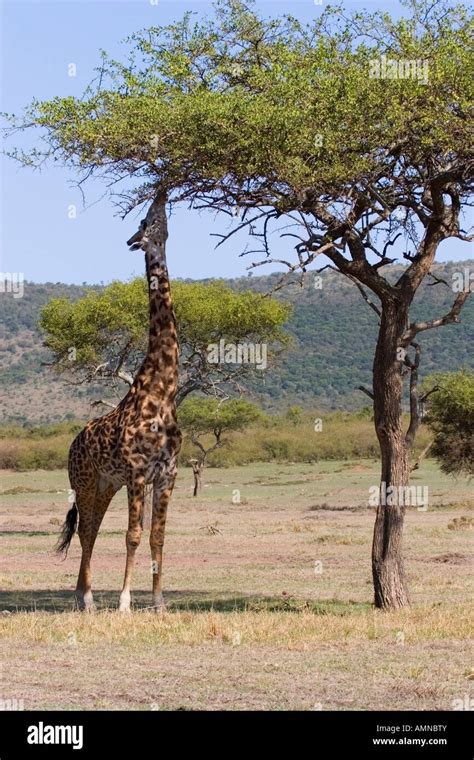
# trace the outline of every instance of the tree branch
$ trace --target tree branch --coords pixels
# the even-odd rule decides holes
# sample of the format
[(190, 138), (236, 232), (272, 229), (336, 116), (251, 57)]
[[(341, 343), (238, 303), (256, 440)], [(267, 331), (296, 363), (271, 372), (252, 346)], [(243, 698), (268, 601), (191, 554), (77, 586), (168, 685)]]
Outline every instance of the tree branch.
[(418, 382), (418, 373), (421, 356), (421, 348), (419, 344), (412, 342), (411, 344), (415, 349), (415, 357), (413, 362), (410, 362), (407, 356), (405, 363), (410, 369), (410, 384), (409, 388), (410, 410), (410, 417), (409, 426), (405, 436), (405, 441), (407, 448), (412, 448), (417, 431), (419, 427), (421, 420), (419, 401), (417, 390)]
[(365, 394), (372, 400), (374, 400), (374, 396), (373, 392), (361, 385), (362, 386), (358, 386), (358, 390), (362, 391)]
[(423, 450), (414, 464), (411, 468), (411, 471), (416, 471), (419, 467), (421, 462), (424, 458), (432, 446), (434, 441), (432, 439), (428, 444)]
[(110, 408), (115, 409), (117, 405), (113, 403), (102, 399), (99, 400), (95, 400), (90, 402), (91, 407), (96, 407), (102, 405), (106, 406)]
[(418, 333), (426, 330), (435, 328), (452, 323), (459, 323), (460, 320), (459, 315), (464, 304), (470, 295), (470, 291), (463, 291), (457, 295), (452, 307), (447, 314), (440, 318), (416, 323), (412, 323), (408, 329), (404, 334), (402, 338), (402, 345), (407, 346)]
[(380, 318), (382, 313), (380, 308), (371, 300), (361, 285), (355, 277), (349, 274), (344, 275), (349, 278), (355, 284), (362, 296), (366, 302)]

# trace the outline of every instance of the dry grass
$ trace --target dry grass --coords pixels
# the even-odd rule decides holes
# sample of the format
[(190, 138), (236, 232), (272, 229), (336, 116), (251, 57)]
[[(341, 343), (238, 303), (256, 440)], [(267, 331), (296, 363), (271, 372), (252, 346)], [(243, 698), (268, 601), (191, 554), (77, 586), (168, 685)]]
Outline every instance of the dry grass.
[[(416, 475), (418, 484), (429, 483), (431, 502), (429, 511), (408, 510), (406, 534), (406, 562), (413, 605), (410, 610), (381, 613), (371, 608), (370, 545), (374, 511), (366, 508), (367, 488), (377, 480), (377, 465), (371, 461), (311, 465), (261, 465), (207, 471), (203, 496), (194, 501), (190, 495), (191, 475), (182, 469), (169, 517), (165, 558), (165, 595), (169, 611), (160, 616), (148, 611), (150, 578), (146, 538), (140, 548), (135, 577), (134, 613), (124, 616), (115, 611), (124, 563), (125, 494), (119, 494), (105, 518), (93, 564), (98, 612), (87, 616), (72, 611), (72, 593), (80, 555), (76, 538), (66, 562), (58, 561), (51, 552), (67, 503), (65, 472), (6, 473), (3, 485), (3, 555), (0, 600), (0, 638), (4, 665), (2, 698), (21, 698), (30, 709), (452, 709), (452, 700), (468, 693), (472, 675), (469, 665), (469, 620), (471, 531), (449, 527), (469, 523), (469, 483), (449, 480), (427, 461)], [(231, 503), (234, 490), (241, 490), (241, 504)]]
[(384, 613), (374, 610), (357, 609), (353, 612), (341, 604), (339, 612), (311, 609), (311, 603), (300, 602), (301, 611), (267, 611), (263, 601), (261, 610), (246, 609), (223, 613), (212, 611), (170, 611), (159, 615), (145, 609), (130, 615), (119, 615), (116, 610), (104, 610), (91, 615), (83, 615), (76, 612), (59, 614), (37, 613), (3, 614), (0, 624), (0, 636), (3, 640), (20, 638), (25, 646), (31, 643), (53, 644), (66, 643), (73, 632), (77, 646), (98, 643), (125, 646), (132, 648), (148, 645), (181, 644), (198, 647), (208, 642), (218, 641), (225, 644), (248, 646), (272, 646), (283, 650), (300, 649), (305, 651), (324, 643), (381, 641), (393, 646), (423, 643), (453, 639), (467, 639), (471, 631), (470, 604), (454, 604), (448, 611), (437, 605), (419, 605), (413, 610)]

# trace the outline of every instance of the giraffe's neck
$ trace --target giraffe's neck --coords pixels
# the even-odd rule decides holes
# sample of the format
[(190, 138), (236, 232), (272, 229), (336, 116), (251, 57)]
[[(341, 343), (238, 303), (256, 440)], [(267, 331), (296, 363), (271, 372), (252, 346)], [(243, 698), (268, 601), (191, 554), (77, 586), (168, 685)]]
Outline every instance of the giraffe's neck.
[(167, 219), (164, 199), (160, 198), (152, 204), (146, 218), (146, 226), (142, 239), (142, 247), (145, 251), (145, 260), (149, 297), (149, 333), (147, 355), (134, 383), (137, 392), (148, 402), (173, 404), (178, 384), (178, 340), (175, 317), (172, 303), (166, 259)]

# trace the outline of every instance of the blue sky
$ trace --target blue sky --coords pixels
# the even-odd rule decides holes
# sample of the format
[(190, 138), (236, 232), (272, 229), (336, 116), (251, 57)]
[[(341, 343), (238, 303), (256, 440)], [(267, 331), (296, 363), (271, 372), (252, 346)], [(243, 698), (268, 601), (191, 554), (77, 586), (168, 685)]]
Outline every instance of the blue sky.
[[(75, 175), (62, 168), (46, 167), (41, 173), (22, 168), (2, 156), (2, 175), (0, 203), (1, 223), (1, 249), (0, 272), (22, 272), (27, 280), (38, 282), (92, 283), (126, 278), (143, 272), (141, 256), (129, 252), (124, 242), (135, 232), (139, 217), (129, 216), (122, 222), (109, 200), (99, 200), (104, 188), (98, 184), (88, 185), (85, 210), (79, 191), (70, 185)], [(210, 14), (213, 5), (206, 0), (158, 0), (158, 5), (146, 0), (58, 0), (54, 2), (22, 0), (0, 0), (2, 29), (1, 38), (2, 111), (18, 113), (33, 98), (43, 99), (71, 94), (79, 96), (93, 77), (101, 48), (118, 58), (126, 48), (120, 42), (129, 34), (148, 25), (167, 24), (180, 17), (187, 9)], [(244, 275), (249, 261), (238, 256), (242, 248), (235, 243), (214, 251), (215, 241), (209, 233), (223, 231), (226, 224), (207, 213), (190, 212), (184, 208), (176, 210), (171, 220), (168, 259), (171, 277), (227, 277)], [(297, 17), (308, 20), (322, 11), (312, 0), (263, 0), (257, 4), (267, 16), (289, 11)], [(444, 245), (439, 258), (445, 260), (467, 258), (471, 253), (469, 246), (450, 241)], [(73, 203), (77, 208), (77, 218), (69, 219), (68, 210)], [(388, 5), (373, 0), (365, 3), (370, 9)], [(76, 77), (67, 75), (70, 62), (76, 65)], [(361, 3), (350, 0), (345, 7), (360, 9)]]

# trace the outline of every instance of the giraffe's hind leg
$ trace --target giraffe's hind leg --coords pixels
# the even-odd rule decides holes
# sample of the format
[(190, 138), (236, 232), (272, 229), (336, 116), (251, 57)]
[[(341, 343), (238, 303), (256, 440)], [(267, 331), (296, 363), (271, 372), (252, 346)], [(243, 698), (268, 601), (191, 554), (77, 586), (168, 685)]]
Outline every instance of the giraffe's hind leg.
[(75, 593), (78, 609), (92, 611), (94, 607), (91, 586), (92, 581), (91, 570), (91, 559), (94, 546), (101, 523), (116, 489), (112, 485), (100, 483), (100, 479), (96, 479), (89, 487), (83, 488), (76, 492), (76, 502), (79, 513), (79, 523), (78, 532), (82, 549), (81, 564)]

